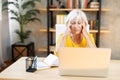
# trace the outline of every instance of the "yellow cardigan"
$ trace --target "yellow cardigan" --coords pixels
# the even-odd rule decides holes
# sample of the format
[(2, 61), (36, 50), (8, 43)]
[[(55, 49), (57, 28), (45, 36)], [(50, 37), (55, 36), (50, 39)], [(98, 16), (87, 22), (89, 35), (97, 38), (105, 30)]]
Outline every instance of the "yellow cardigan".
[[(79, 44), (75, 44), (72, 40), (70, 36), (66, 36), (65, 46), (68, 47), (87, 47), (86, 38), (85, 40), (84, 36)], [(63, 34), (60, 34), (56, 43), (56, 48), (60, 42), (61, 38), (62, 38)], [(88, 35), (90, 38), (93, 44), (95, 45), (94, 39), (92, 34), (88, 34)], [(54, 54), (57, 56), (56, 52), (54, 50)]]

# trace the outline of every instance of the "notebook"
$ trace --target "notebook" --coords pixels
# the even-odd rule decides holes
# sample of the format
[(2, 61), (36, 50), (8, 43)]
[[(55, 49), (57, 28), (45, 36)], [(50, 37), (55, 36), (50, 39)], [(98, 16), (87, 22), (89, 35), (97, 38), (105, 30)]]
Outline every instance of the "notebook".
[(45, 69), (49, 68), (53, 66), (58, 66), (58, 57), (57, 57), (54, 55), (50, 53), (46, 58), (42, 61), (37, 62), (37, 70)]
[(103, 77), (107, 77), (109, 68), (109, 65), (111, 57), (111, 49), (109, 48), (80, 48), (66, 47), (62, 47), (64, 48), (60, 48), (58, 52), (59, 58), (59, 74), (62, 75), (77, 76), (90, 76)]

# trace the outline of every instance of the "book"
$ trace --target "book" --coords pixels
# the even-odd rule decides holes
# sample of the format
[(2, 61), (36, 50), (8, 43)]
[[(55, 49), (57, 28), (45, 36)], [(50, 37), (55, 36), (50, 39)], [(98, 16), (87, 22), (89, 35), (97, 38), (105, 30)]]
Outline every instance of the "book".
[(66, 16), (68, 15), (62, 14), (57, 14), (56, 17), (56, 24), (65, 24)]
[(88, 6), (88, 0), (81, 0), (81, 8), (87, 8)]
[(75, 8), (79, 8), (79, 0), (75, 0)]
[(37, 62), (37, 70), (42, 69), (50, 68), (50, 67), (54, 66), (58, 66), (58, 57), (52, 54), (49, 54), (43, 61)]
[(73, 0), (67, 0), (67, 8), (73, 8)]

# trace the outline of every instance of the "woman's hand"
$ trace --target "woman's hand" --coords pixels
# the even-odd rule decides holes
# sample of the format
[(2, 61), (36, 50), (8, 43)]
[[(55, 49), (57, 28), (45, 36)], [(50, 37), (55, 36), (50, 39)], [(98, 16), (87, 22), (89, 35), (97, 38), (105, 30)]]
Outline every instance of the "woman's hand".
[(82, 28), (82, 33), (85, 38), (90, 36), (87, 35), (89, 34), (88, 33), (86, 29), (87, 25), (84, 20), (82, 20), (82, 24), (83, 30)]
[(87, 42), (87, 46), (93, 48), (95, 48), (95, 46), (92, 42), (90, 38), (86, 29), (86, 25), (87, 26), (84, 20), (83, 19), (83, 24), (82, 22), (83, 28), (82, 33), (85, 38)]

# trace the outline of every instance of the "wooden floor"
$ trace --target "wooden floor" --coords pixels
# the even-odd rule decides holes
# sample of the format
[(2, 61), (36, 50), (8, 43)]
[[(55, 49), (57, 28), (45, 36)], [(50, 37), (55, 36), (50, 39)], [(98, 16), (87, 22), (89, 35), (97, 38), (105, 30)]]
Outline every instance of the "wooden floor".
[(0, 73), (1, 72), (8, 67), (13, 63), (11, 60), (7, 60), (9, 61), (5, 61), (6, 66), (4, 68), (0, 69)]

